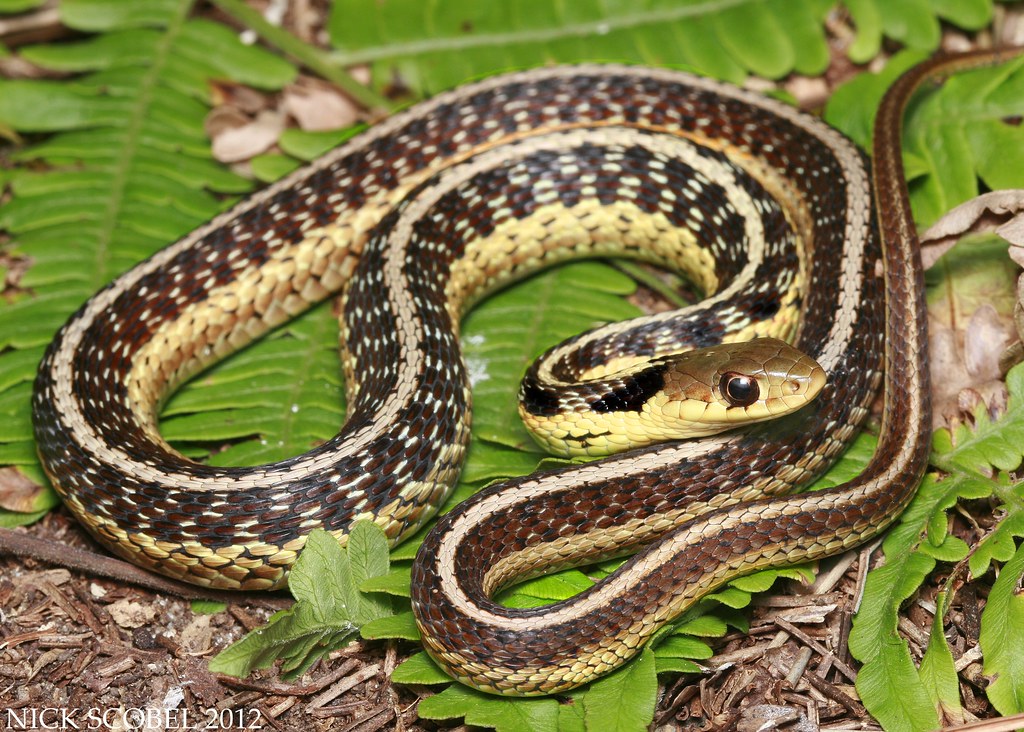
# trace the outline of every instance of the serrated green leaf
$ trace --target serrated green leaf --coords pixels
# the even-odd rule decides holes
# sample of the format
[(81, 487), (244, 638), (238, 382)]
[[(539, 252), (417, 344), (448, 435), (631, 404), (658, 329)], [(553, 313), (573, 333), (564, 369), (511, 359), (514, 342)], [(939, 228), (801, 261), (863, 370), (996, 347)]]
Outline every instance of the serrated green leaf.
[(657, 693), (656, 664), (654, 653), (647, 647), (637, 657), (616, 671), (592, 683), (580, 698), (584, 709), (587, 729), (601, 729), (610, 732), (628, 732), (647, 729), (653, 718)]
[[(978, 478), (958, 472), (940, 482), (932, 475), (927, 476), (913, 501), (901, 518), (899, 524), (889, 532), (883, 545), (887, 563), (868, 574), (860, 609), (855, 618), (849, 641), (850, 654), (864, 663), (857, 685), (863, 702), (870, 712), (885, 724), (891, 724), (898, 729), (928, 729), (916, 726), (924, 716), (908, 723), (920, 702), (917, 696), (925, 692), (909, 658), (909, 652), (897, 632), (899, 609), (904, 600), (914, 593), (934, 566), (935, 560), (922, 547), (922, 537), (935, 516), (952, 506), (960, 495), (974, 497), (979, 493)], [(984, 491), (991, 492), (993, 485), (982, 480)], [(906, 676), (906, 665), (914, 672), (912, 676)], [(950, 556), (958, 556), (961, 552), (956, 550)]]
[[(289, 578), (289, 589), (297, 601), (308, 606), (314, 618), (319, 622), (326, 623), (338, 618), (352, 620), (349, 596), (351, 579), (351, 569), (348, 555), (334, 536), (322, 530), (314, 530), (308, 535), (304, 548), (297, 558)], [(330, 582), (323, 581), (329, 577), (336, 581)]]
[(994, 424), (988, 417), (983, 407), (976, 412), (974, 429), (962, 425), (953, 437), (947, 430), (939, 430), (933, 439), (933, 464), (947, 470), (961, 469), (984, 475), (990, 472), (992, 466), (1001, 470), (1013, 470), (1020, 464), (1024, 450), (1024, 396), (1024, 365), (1017, 365), (1007, 374), (1006, 382), (1010, 397), (1005, 414)]
[[(371, 521), (357, 521), (352, 526), (347, 537), (346, 554), (348, 559), (350, 576), (346, 589), (349, 615), (354, 622), (360, 625), (373, 620), (390, 615), (392, 611), (391, 599), (379, 593), (366, 594), (359, 588), (370, 579), (387, 575), (389, 567), (389, 551), (388, 542), (383, 530)], [(323, 581), (325, 573), (320, 571), (318, 581)]]
[(678, 657), (694, 659), (705, 659), (713, 657), (713, 650), (707, 644), (694, 638), (681, 635), (672, 635), (655, 647), (654, 652), (657, 657)]
[(445, 683), (451, 683), (451, 677), (433, 662), (425, 652), (416, 654), (407, 659), (397, 666), (391, 676), (391, 680), (396, 683), (406, 684), (431, 685)]
[[(360, 633), (363, 638), (370, 639), (386, 639), (395, 638), (413, 641), (420, 641), (420, 634), (411, 611), (379, 618), (369, 621), (361, 626)], [(450, 682), (452, 677), (445, 675), (444, 680)], [(414, 682), (410, 681), (401, 683), (426, 683), (420, 681)], [(396, 682), (400, 680), (393, 677), (392, 680)]]
[(890, 732), (930, 732), (938, 727), (938, 719), (933, 705), (913, 663), (906, 645), (894, 635), (879, 647), (878, 652), (871, 661), (862, 666), (856, 680), (857, 691), (866, 704), (868, 699), (874, 700), (869, 708), (873, 716)]
[(920, 678), (939, 716), (946, 722), (957, 724), (965, 722), (959, 696), (959, 681), (951, 651), (943, 633), (944, 618), (948, 608), (948, 593), (942, 592), (936, 599), (937, 610), (932, 623), (928, 646), (920, 666)]
[(457, 684), (453, 684), (440, 693), (422, 700), (418, 708), (419, 717), (437, 720), (465, 718), (467, 725), (476, 725), (495, 728), (499, 732), (529, 732), (554, 729), (558, 719), (558, 703), (552, 699), (510, 699), (487, 695)]
[(884, 651), (889, 638), (895, 636), (899, 607), (917, 588), (934, 566), (934, 559), (914, 551), (919, 544), (923, 529), (936, 509), (936, 505), (946, 502), (948, 495), (934, 480), (926, 479), (914, 500), (901, 518), (899, 523), (888, 535), (883, 545), (887, 563), (868, 574), (860, 610), (855, 618), (849, 641), (851, 653), (860, 660), (867, 661)]
[[(822, 22), (808, 23), (806, 3), (797, 4), (766, 0), (731, 0), (719, 3), (550, 3), (543, 0), (514, 0), (505, 3), (425, 4), (410, 0), (398, 0), (369, 7), (353, 0), (336, 2), (328, 26), (332, 41), (339, 50), (332, 55), (339, 65), (371, 64), (375, 78), (382, 86), (395, 69), (412, 89), (435, 91), (483, 74), (537, 63), (537, 58), (563, 62), (612, 61), (652, 64), (686, 64), (706, 74), (741, 82), (747, 70), (769, 77), (779, 77), (796, 69), (820, 68), (825, 35)], [(807, 54), (796, 54), (793, 38), (809, 47)]]
[(983, 653), (985, 674), (995, 680), (986, 688), (986, 694), (993, 705), (1002, 716), (1024, 713), (1024, 656), (1019, 652), (1024, 645), (1024, 596), (1020, 592), (1020, 583), (1024, 573), (1024, 544), (1004, 566), (993, 586), (981, 617), (981, 631), (979, 639)]
[(239, 677), (247, 676), (254, 669), (267, 668), (279, 659), (283, 661), (284, 677), (296, 677), (330, 651), (341, 647), (356, 634), (357, 628), (353, 623), (339, 622), (328, 628), (318, 622), (307, 605), (297, 605), (291, 610), (276, 614), (266, 626), (251, 632), (238, 641), (222, 651), (210, 661), (209, 667), (211, 671)]
[(368, 578), (387, 571), (387, 543), (380, 528), (368, 521), (354, 523), (345, 548), (333, 535), (319, 529), (311, 532), (289, 575), (289, 587), (297, 602), (290, 609), (276, 613), (267, 625), (250, 633), (218, 654), (209, 664), (212, 671), (245, 677), (254, 669), (265, 668), (281, 659), (284, 678), (296, 678), (323, 656), (342, 646), (358, 633), (359, 625), (391, 614), (390, 603), (380, 598), (363, 595), (356, 588)]

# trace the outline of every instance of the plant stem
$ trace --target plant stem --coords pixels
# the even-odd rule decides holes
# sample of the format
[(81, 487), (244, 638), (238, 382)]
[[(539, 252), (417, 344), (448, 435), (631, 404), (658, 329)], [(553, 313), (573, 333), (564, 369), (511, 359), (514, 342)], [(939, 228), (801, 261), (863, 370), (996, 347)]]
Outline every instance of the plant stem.
[(691, 303), (671, 286), (667, 284), (649, 270), (635, 262), (623, 259), (612, 260), (615, 267), (642, 285), (651, 290), (676, 307), (683, 307)]
[(241, 0), (213, 0), (211, 2), (238, 22), (254, 31), (264, 40), (290, 56), (315, 73), (336, 85), (361, 105), (367, 108), (374, 116), (386, 114), (391, 107), (387, 100), (356, 81), (351, 75), (331, 62), (326, 53), (302, 41), (287, 31), (271, 24), (257, 11), (248, 6)]

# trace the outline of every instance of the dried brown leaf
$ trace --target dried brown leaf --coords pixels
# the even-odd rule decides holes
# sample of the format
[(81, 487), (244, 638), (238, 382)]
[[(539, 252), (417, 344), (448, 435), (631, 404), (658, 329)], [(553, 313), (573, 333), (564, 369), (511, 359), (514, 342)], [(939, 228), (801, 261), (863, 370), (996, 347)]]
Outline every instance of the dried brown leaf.
[(321, 131), (337, 129), (350, 126), (358, 120), (359, 110), (353, 102), (333, 87), (321, 82), (307, 79), (303, 79), (284, 90), (282, 108), (294, 118), (301, 129), (308, 131)]
[(31, 479), (14, 467), (2, 467), (0, 471), (0, 507), (9, 511), (29, 513), (39, 510), (37, 501), (46, 488)]
[(226, 129), (212, 139), (213, 156), (220, 162), (231, 163), (248, 160), (268, 150), (274, 146), (285, 128), (283, 116), (278, 112), (265, 111), (258, 114), (255, 120), (240, 127)]
[(951, 210), (924, 233), (921, 238), (923, 260), (926, 268), (930, 266), (947, 251), (966, 233), (994, 232), (1011, 243), (1011, 257), (1020, 264), (1024, 264), (1024, 218), (1024, 190), (1013, 189), (990, 192), (977, 197), (958, 206)]

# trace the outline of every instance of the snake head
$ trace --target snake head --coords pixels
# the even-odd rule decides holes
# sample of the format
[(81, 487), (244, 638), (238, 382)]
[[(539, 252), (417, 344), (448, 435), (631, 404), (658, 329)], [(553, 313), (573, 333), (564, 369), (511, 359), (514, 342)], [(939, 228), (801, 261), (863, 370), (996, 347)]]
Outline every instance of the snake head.
[(655, 404), (651, 404), (652, 412), (660, 411), (667, 427), (676, 421), (683, 437), (712, 434), (741, 425), (764, 421), (792, 413), (814, 399), (826, 384), (826, 373), (813, 359), (786, 342), (772, 338), (759, 338), (746, 342), (725, 344), (664, 358), (663, 394)]
[(547, 451), (566, 456), (602, 456), (665, 441), (705, 436), (789, 414), (810, 402), (826, 383), (826, 373), (813, 359), (783, 341), (771, 338), (759, 338), (747, 342), (727, 344), (656, 358), (596, 379), (582, 381), (574, 398), (564, 398), (535, 385), (525, 385), (521, 391), (520, 414), (532, 435)]

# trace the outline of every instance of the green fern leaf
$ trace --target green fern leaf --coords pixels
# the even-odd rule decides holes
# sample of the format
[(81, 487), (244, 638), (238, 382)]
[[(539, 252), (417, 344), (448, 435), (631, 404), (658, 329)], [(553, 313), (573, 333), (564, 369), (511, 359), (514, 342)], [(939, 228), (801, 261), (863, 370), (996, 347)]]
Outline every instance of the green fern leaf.
[[(824, 71), (829, 57), (822, 23), (832, 3), (821, 0), (795, 3), (772, 0), (721, 0), (711, 3), (658, 1), (551, 3), (544, 0), (516, 0), (500, 3), (454, 4), (399, 0), (370, 6), (357, 0), (337, 0), (328, 26), (338, 63), (345, 65), (371, 63), (376, 77), (385, 83), (396, 67), (405, 82), (418, 91), (435, 91), (486, 73), (536, 65), (539, 59), (563, 62), (614, 61), (690, 67), (709, 75), (740, 82), (748, 71), (774, 79), (794, 71), (810, 75)], [(593, 36), (600, 36), (600, 44), (592, 43)]]
[(948, 609), (949, 593), (940, 591), (936, 599), (936, 612), (931, 626), (929, 643), (920, 666), (920, 677), (931, 700), (945, 722), (963, 723), (964, 717), (959, 697), (959, 682), (952, 653), (943, 633), (944, 619)]
[(0, 226), (13, 236), (12, 253), (33, 263), (17, 284), (24, 292), (0, 310), (0, 374), (0, 412), (5, 426), (0, 431), (0, 455), (6, 464), (36, 465), (28, 405), (35, 365), (51, 336), (74, 309), (115, 275), (215, 215), (224, 205), (211, 192), (244, 193), (251, 184), (212, 162), (202, 123), (208, 109), (208, 78), (230, 78), (275, 89), (295, 76), (294, 67), (267, 52), (241, 44), (232, 30), (206, 21), (187, 19), (192, 2), (124, 3), (69, 0), (60, 5), (63, 21), (78, 29), (108, 31), (78, 42), (25, 48), (24, 57), (54, 70), (87, 72), (71, 81), (0, 80), (0, 122), (20, 131), (57, 133), (40, 144), (17, 152), (17, 161), (46, 166), (43, 173), (25, 168), (9, 176), (13, 198), (0, 211)]
[(849, 50), (851, 60), (862, 63), (874, 58), (880, 50), (883, 35), (902, 42), (907, 48), (927, 52), (934, 51), (938, 46), (940, 38), (940, 19), (966, 29), (977, 30), (989, 23), (992, 15), (992, 0), (904, 0), (898, 3), (887, 0), (844, 0), (844, 4), (849, 11), (857, 30), (857, 35)]
[(23, 12), (43, 5), (46, 0), (0, 0), (0, 14), (11, 14)]
[[(938, 720), (934, 717), (921, 717), (905, 705), (908, 700), (928, 698), (925, 689), (911, 661), (906, 643), (898, 635), (897, 628), (900, 605), (915, 592), (934, 567), (936, 559), (919, 550), (934, 516), (953, 505), (960, 496), (979, 497), (979, 483), (966, 477), (951, 478), (941, 482), (928, 475), (896, 527), (888, 533), (883, 545), (886, 558), (885, 565), (869, 573), (860, 607), (849, 640), (850, 653), (864, 664), (857, 680), (857, 689), (870, 712), (885, 724), (899, 725), (904, 729), (932, 729)], [(991, 488), (982, 480), (983, 490)]]
[(1020, 652), (1024, 639), (1024, 598), (1019, 591), (1020, 583), (1024, 573), (1024, 545), (1006, 564), (993, 586), (986, 606), (982, 613), (982, 627), (979, 641), (984, 653), (984, 673), (994, 680), (986, 690), (989, 699), (1002, 715), (1012, 715), (1024, 712), (1024, 657)]
[(990, 475), (993, 469), (1008, 471), (1016, 469), (1024, 458), (1024, 365), (1017, 365), (1007, 374), (1006, 383), (1010, 396), (1005, 414), (995, 423), (990, 418), (983, 404), (974, 411), (974, 428), (961, 424), (953, 435), (947, 430), (938, 430), (933, 441), (933, 463), (938, 467), (948, 471), (965, 470), (981, 475)]

